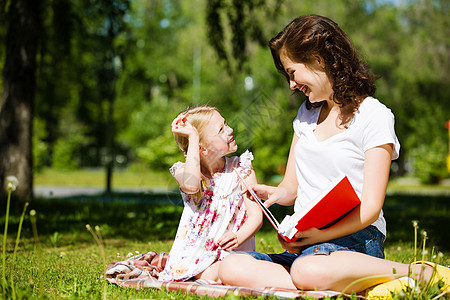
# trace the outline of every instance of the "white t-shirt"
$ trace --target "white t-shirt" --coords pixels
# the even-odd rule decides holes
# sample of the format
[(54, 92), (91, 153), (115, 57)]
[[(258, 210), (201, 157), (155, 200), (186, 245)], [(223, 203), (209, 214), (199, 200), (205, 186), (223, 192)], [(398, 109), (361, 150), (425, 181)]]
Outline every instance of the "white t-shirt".
[[(316, 138), (314, 134), (321, 107), (306, 110), (305, 102), (302, 104), (293, 123), (294, 130), (299, 139), (295, 147), (296, 172), (298, 183), (297, 198), (293, 209), (297, 211), (307, 203), (316, 197), (335, 179), (342, 174), (346, 175), (360, 198), (362, 193), (365, 151), (374, 147), (390, 143), (394, 145), (392, 160), (399, 158), (400, 144), (396, 136), (394, 128), (394, 116), (390, 109), (373, 97), (367, 97), (361, 104), (346, 130), (320, 142)], [(386, 236), (386, 225), (382, 210), (377, 220), (373, 224)]]

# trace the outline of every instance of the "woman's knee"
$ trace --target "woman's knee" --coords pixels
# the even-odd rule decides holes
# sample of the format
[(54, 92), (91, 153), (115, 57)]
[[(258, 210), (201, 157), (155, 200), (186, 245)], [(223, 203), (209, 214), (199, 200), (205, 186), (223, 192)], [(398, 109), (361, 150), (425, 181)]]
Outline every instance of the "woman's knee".
[(320, 290), (327, 289), (327, 284), (330, 280), (330, 273), (327, 268), (326, 264), (324, 264), (322, 259), (317, 259), (317, 256), (310, 256), (297, 259), (293, 264), (291, 268), (291, 274), (292, 280), (294, 284), (298, 289), (311, 290), (317, 289)]

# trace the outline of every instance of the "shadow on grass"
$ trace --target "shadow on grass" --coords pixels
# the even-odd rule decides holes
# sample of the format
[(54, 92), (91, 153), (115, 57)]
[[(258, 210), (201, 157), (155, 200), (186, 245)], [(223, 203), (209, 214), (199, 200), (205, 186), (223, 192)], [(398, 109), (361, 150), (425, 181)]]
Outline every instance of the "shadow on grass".
[[(40, 198), (31, 203), (29, 210), (36, 209), (39, 235), (44, 239), (50, 240), (56, 231), (60, 236), (68, 235), (80, 237), (80, 233), (86, 234), (86, 224), (101, 226), (105, 238), (116, 239), (121, 238), (142, 241), (158, 239), (162, 240), (174, 238), (183, 207), (179, 194), (175, 192), (167, 194), (140, 194), (124, 193), (111, 196), (95, 195), (55, 199), (48, 199)], [(450, 251), (450, 200), (447, 196), (399, 195), (389, 195), (385, 201), (384, 212), (388, 227), (387, 243), (404, 242), (413, 242), (414, 234), (412, 220), (418, 220), (420, 229), (427, 231), (429, 239), (428, 246), (434, 246), (443, 251)], [(291, 207), (272, 206), (271, 210), (279, 221), (287, 214), (293, 213)], [(11, 233), (16, 230), (22, 208), (18, 208), (11, 212), (10, 227)], [(28, 215), (23, 228), (23, 237), (33, 237)], [(262, 231), (274, 231), (269, 222), (265, 219)], [(2, 208), (2, 217), (0, 221), (4, 224), (4, 208)]]

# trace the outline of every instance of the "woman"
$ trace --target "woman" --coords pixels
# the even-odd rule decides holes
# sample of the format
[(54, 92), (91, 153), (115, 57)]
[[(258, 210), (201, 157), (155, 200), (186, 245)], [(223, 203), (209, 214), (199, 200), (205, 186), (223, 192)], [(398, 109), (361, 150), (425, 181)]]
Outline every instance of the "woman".
[[(389, 175), (391, 160), (398, 157), (400, 146), (394, 130), (394, 116), (388, 108), (373, 97), (375, 90), (374, 77), (360, 60), (350, 40), (334, 21), (321, 16), (307, 15), (295, 19), (269, 43), (276, 67), (287, 79), (292, 90), (304, 93), (309, 98), (301, 106), (293, 123), (294, 133), (284, 179), (277, 188), (263, 185), (254, 185), (255, 192), (265, 201), (266, 207), (276, 203), (282, 205), (293, 205), (296, 211), (313, 199), (334, 179), (342, 174), (347, 176), (361, 200), (361, 205), (334, 226), (321, 230), (314, 228), (296, 233), (297, 242), (288, 243), (279, 238), (281, 244), (287, 251), (281, 254), (244, 253), (234, 254), (224, 260), (218, 272), (223, 284), (251, 286), (273, 286), (311, 290), (330, 290), (350, 292), (359, 292), (377, 284), (410, 274), (417, 267), (384, 260), (384, 242), (386, 234), (386, 227), (382, 211)], [(423, 273), (426, 278), (431, 278), (433, 268), (427, 265)], [(372, 295), (383, 294), (384, 287), (371, 291)], [(372, 275), (370, 279), (355, 281)]]

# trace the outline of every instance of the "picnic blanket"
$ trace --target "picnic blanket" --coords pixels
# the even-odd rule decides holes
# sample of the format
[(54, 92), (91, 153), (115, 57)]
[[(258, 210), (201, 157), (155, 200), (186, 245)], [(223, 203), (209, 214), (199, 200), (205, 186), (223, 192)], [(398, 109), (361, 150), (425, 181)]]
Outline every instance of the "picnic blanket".
[(131, 257), (124, 261), (115, 261), (108, 265), (106, 269), (106, 279), (111, 283), (122, 287), (163, 289), (169, 292), (174, 291), (181, 291), (200, 296), (219, 297), (223, 297), (229, 294), (233, 294), (239, 296), (265, 296), (269, 297), (273, 296), (283, 299), (291, 299), (307, 297), (319, 298), (341, 296), (347, 296), (338, 292), (332, 291), (303, 291), (291, 289), (284, 289), (272, 287), (250, 288), (235, 286), (222, 285), (214, 282), (209, 282), (202, 280), (198, 280), (179, 282), (170, 282), (158, 280), (158, 275), (163, 269), (169, 253), (158, 253), (154, 251), (149, 252)]

